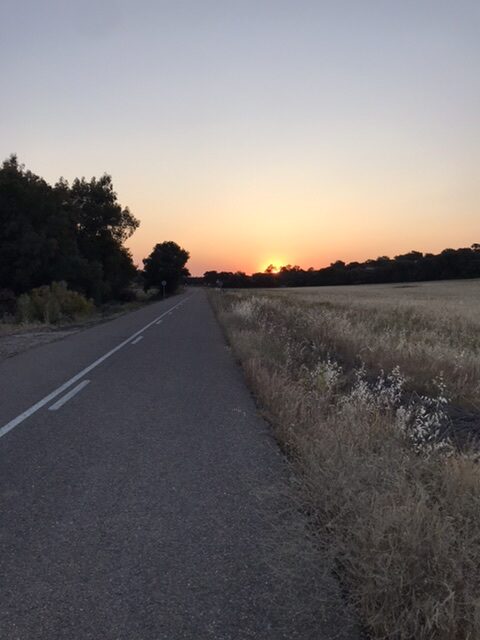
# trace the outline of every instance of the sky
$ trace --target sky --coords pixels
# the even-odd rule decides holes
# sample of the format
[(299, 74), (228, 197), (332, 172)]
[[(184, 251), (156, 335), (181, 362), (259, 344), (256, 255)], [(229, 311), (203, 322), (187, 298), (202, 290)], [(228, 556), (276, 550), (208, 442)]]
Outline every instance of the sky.
[(14, 151), (28, 168), (50, 181), (110, 173), (121, 204), (129, 207), (142, 224), (128, 243), (138, 264), (159, 241), (174, 240), (190, 252), (189, 270), (197, 276), (210, 269), (255, 272), (272, 263), (319, 268), (339, 259), (349, 261), (396, 255), (413, 249), (433, 252), (480, 242), (480, 2), (476, 0), (170, 0), (61, 0), (0, 0), (0, 161)]

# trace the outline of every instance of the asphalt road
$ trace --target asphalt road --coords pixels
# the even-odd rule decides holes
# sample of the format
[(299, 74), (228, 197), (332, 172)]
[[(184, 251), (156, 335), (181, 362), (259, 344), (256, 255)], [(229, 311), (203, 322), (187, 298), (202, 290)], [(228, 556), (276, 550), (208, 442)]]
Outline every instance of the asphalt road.
[(81, 640), (272, 639), (349, 637), (343, 615), (301, 617), (284, 611), (272, 594), (278, 592), (278, 582), (260, 542), (272, 536), (271, 500), (264, 491), (287, 472), (267, 426), (258, 416), (239, 369), (227, 348), (203, 292), (196, 291), (161, 302), (0, 362), (0, 639), (5, 640)]

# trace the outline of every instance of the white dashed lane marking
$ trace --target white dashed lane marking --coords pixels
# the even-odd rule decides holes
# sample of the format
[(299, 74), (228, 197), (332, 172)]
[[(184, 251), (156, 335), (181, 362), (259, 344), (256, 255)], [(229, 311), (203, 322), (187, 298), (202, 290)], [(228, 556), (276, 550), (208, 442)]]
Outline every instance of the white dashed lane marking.
[(49, 407), (49, 411), (55, 411), (62, 407), (62, 406), (77, 394), (85, 387), (89, 384), (90, 380), (85, 380), (79, 384), (71, 390), (61, 398), (55, 403)]

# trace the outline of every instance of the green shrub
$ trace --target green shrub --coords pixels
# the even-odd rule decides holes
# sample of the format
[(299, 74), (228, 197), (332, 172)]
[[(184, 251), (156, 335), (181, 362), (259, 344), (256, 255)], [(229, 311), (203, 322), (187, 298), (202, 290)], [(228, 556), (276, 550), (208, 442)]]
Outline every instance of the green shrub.
[(65, 282), (54, 282), (49, 286), (45, 285), (34, 289), (20, 296), (17, 302), (17, 321), (22, 323), (37, 322), (53, 324), (63, 320), (71, 320), (90, 315), (94, 309), (94, 304), (80, 293), (69, 290)]

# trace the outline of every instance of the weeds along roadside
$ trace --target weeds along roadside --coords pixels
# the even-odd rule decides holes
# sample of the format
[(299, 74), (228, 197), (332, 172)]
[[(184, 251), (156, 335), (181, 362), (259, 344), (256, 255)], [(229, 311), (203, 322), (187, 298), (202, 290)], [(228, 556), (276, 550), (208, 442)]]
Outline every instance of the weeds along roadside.
[(0, 337), (38, 330), (52, 331), (87, 326), (103, 321), (112, 319), (118, 315), (139, 309), (148, 304), (157, 302), (161, 299), (157, 290), (153, 289), (148, 293), (137, 287), (124, 290), (119, 299), (111, 300), (97, 307), (92, 300), (73, 290), (69, 290), (65, 282), (54, 282), (49, 285), (41, 286), (21, 295), (17, 299), (10, 291), (7, 299), (2, 297), (6, 290), (0, 290)]
[[(342, 353), (340, 338), (343, 334), (341, 313), (336, 324), (332, 307), (325, 323), (313, 303), (263, 294), (211, 293), (212, 303), (260, 405), (275, 428), (277, 439), (291, 457), (301, 479), (305, 501), (320, 532), (318, 544), (328, 543), (337, 560), (351, 599), (373, 639), (462, 640), (480, 638), (479, 563), (480, 468), (473, 453), (460, 453), (437, 438), (445, 410), (445, 380), (439, 379), (429, 388), (437, 390), (431, 395), (417, 394), (414, 402), (405, 403), (408, 382), (399, 366), (372, 378), (373, 359), (368, 370), (354, 366), (351, 356), (354, 336)], [(328, 345), (335, 345), (339, 359), (328, 352)]]

